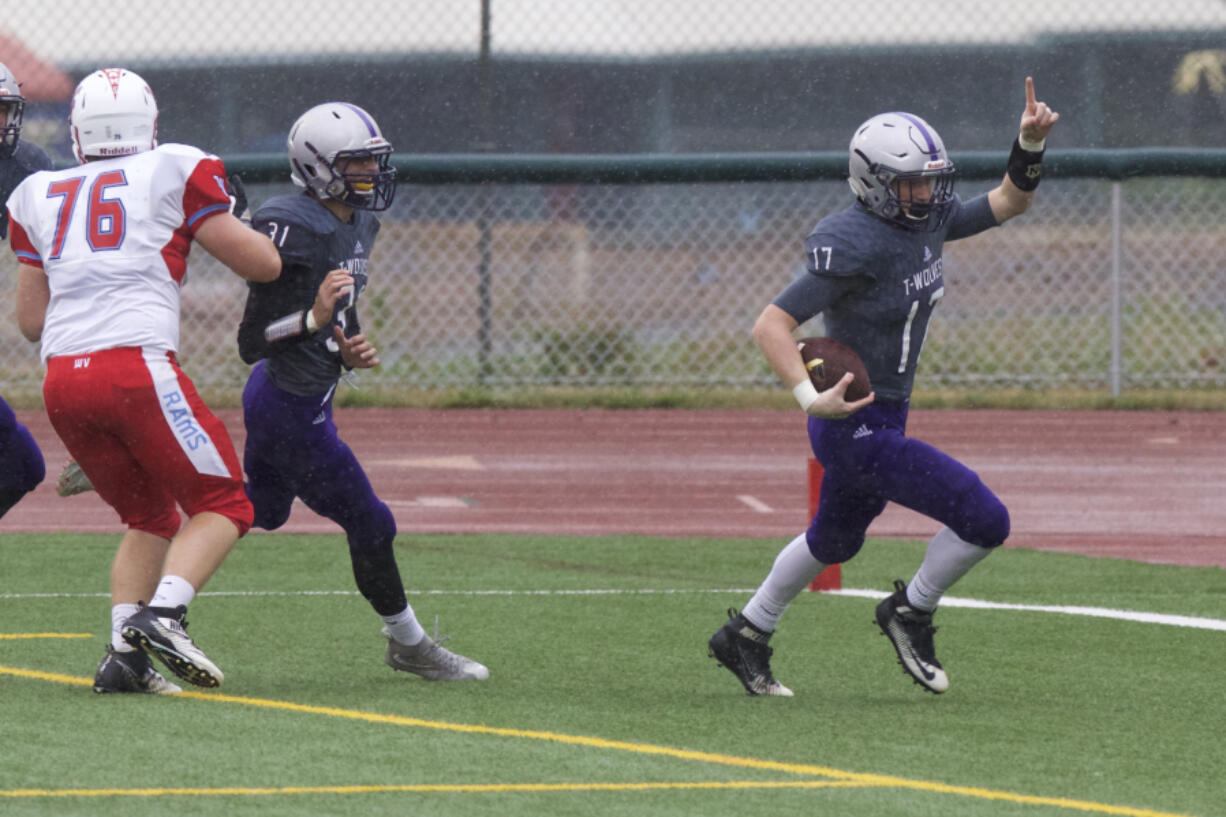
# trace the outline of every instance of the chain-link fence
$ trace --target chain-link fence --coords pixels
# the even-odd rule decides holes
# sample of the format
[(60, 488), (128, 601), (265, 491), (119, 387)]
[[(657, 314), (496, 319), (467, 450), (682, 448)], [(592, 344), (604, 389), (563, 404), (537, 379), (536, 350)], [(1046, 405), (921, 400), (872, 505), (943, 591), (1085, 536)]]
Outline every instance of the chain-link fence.
[[(952, 152), (1006, 149), (1018, 123), (1024, 76), (1035, 75), (1040, 96), (1062, 112), (1052, 149), (1157, 146), (1219, 147), (1226, 128), (1226, 2), (1198, 0), (1002, 4), (869, 0), (855, 5), (807, 0), (485, 0), (372, 0), (351, 8), (310, 0), (190, 4), (121, 0), (106, 4), (47, 0), (7, 7), (0, 23), (0, 58), (19, 75), (29, 100), (24, 135), (64, 163), (68, 160), (67, 96), (78, 77), (101, 65), (122, 64), (143, 74), (160, 99), (162, 141), (185, 141), (224, 155), (282, 153), (287, 127), (304, 108), (329, 98), (348, 98), (372, 111), (399, 152), (651, 153), (839, 150), (857, 123), (882, 110), (911, 109), (937, 124)], [(756, 314), (800, 269), (803, 238), (820, 216), (850, 201), (845, 183), (827, 181), (717, 184), (537, 184), (405, 185), (384, 223), (362, 312), (384, 364), (361, 379), (379, 389), (625, 384), (688, 388), (773, 386), (774, 380), (748, 336)], [(1191, 178), (1134, 179), (1123, 182), (1052, 178), (1024, 218), (946, 248), (947, 294), (930, 329), (918, 381), (928, 387), (1080, 386), (1099, 390), (1224, 384), (1226, 355), (1224, 198), (1221, 182)], [(245, 288), (197, 251), (184, 292), (182, 358), (199, 385), (239, 390), (246, 375), (234, 343)], [(9, 322), (0, 322), (0, 392), (33, 395), (42, 376), (35, 351)], [(0, 262), (0, 303), (13, 303), (14, 261), (7, 251)], [(286, 188), (250, 184), (253, 203)], [(964, 197), (993, 182), (962, 181)]]
[[(617, 384), (674, 388), (758, 388), (775, 382), (748, 334), (756, 315), (803, 267), (803, 238), (822, 214), (846, 205), (851, 195), (841, 182), (664, 185), (482, 186), (406, 187), (401, 218), (386, 219), (370, 266), (371, 282), (363, 303), (363, 322), (381, 351), (381, 369), (362, 373), (360, 384), (382, 390)], [(928, 387), (1081, 387), (1095, 389), (1226, 385), (1226, 232), (1226, 186), (1209, 180), (1168, 178), (1114, 182), (1086, 180), (1047, 181), (1030, 213), (995, 230), (946, 246), (946, 294), (929, 329), (919, 383)], [(240, 389), (247, 369), (238, 359), (235, 338), (246, 286), (197, 250), (183, 295), (182, 358), (199, 385)], [(34, 349), (6, 321), (0, 325), (4, 394), (28, 393), (42, 378)], [(8, 256), (0, 299), (12, 304), (13, 260)], [(273, 186), (253, 185), (248, 191), (255, 202), (275, 192)]]

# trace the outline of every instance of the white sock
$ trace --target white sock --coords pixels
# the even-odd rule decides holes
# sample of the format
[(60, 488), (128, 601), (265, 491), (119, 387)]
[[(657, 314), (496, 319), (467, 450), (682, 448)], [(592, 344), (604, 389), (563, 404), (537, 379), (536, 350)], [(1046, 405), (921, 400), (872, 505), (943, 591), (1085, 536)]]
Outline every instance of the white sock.
[(978, 546), (961, 539), (949, 527), (944, 527), (931, 539), (922, 563), (907, 588), (907, 597), (910, 604), (920, 610), (929, 611), (935, 610), (943, 594), (975, 565), (990, 553), (991, 549)]
[(111, 609), (111, 645), (116, 652), (127, 652), (135, 650), (121, 637), (121, 630), (124, 622), (138, 610), (138, 605), (134, 603), (123, 603), (113, 605)]
[(387, 626), (389, 633), (394, 640), (407, 646), (412, 646), (421, 642), (427, 634), (417, 619), (411, 605), (406, 605), (406, 609), (394, 615), (381, 617)]
[(174, 608), (189, 605), (193, 599), (196, 592), (195, 588), (184, 578), (174, 575), (164, 575), (148, 605), (152, 607)]
[(742, 611), (742, 615), (757, 627), (767, 632), (773, 632), (783, 614), (791, 603), (817, 576), (826, 566), (812, 556), (807, 544), (805, 534), (801, 533), (780, 551), (769, 573)]

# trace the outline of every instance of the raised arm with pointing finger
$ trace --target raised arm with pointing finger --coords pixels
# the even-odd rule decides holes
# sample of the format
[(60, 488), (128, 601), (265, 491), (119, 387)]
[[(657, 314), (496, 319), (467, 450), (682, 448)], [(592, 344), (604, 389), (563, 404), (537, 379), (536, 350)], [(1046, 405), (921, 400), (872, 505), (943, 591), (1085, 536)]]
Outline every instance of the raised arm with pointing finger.
[(1048, 135), (1059, 118), (1059, 114), (1051, 110), (1045, 102), (1036, 101), (1033, 78), (1027, 76), (1025, 87), (1026, 104), (1021, 118), (1018, 137), (1013, 143), (1007, 165), (1006, 173), (1000, 186), (989, 192), (989, 203), (998, 223), (1002, 223), (1024, 212), (1030, 207), (1042, 175), (1042, 161)]

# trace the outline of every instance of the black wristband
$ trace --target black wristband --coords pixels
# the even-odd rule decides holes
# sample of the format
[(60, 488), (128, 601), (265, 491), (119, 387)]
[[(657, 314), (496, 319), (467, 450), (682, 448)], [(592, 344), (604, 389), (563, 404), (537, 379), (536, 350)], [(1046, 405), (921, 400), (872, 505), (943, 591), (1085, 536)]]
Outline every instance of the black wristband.
[(1007, 176), (1018, 189), (1027, 192), (1035, 190), (1040, 182), (1042, 171), (1042, 160), (1044, 151), (1033, 152), (1024, 150), (1016, 138), (1007, 162)]

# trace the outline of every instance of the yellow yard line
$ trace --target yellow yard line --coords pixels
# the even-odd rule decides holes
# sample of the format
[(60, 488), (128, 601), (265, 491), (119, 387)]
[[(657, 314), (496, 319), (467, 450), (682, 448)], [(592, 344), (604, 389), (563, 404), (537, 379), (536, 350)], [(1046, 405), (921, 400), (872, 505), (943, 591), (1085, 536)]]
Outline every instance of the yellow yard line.
[[(1191, 817), (1187, 815), (1059, 797), (1040, 796), (882, 775), (853, 772), (812, 764), (789, 763), (676, 748), (666, 746), (544, 731), (506, 728), (428, 720), (404, 716), (215, 693), (184, 691), (174, 697), (347, 719), (379, 724), (544, 741), (640, 754), (675, 758), (725, 766), (782, 772), (805, 776), (819, 776), (859, 786), (903, 789), (1030, 805), (1042, 805), (1077, 811), (1126, 817)], [(0, 674), (46, 681), (85, 686), (92, 685), (92, 680), (52, 673), (0, 666)]]
[(434, 784), (251, 787), (104, 789), (36, 789), (0, 790), (0, 797), (23, 798), (201, 796), (404, 793), (537, 793), (560, 792), (611, 792), (689, 790), (717, 790), (851, 788), (868, 785), (846, 781), (751, 781), (732, 781), (591, 783), (548, 783)]

